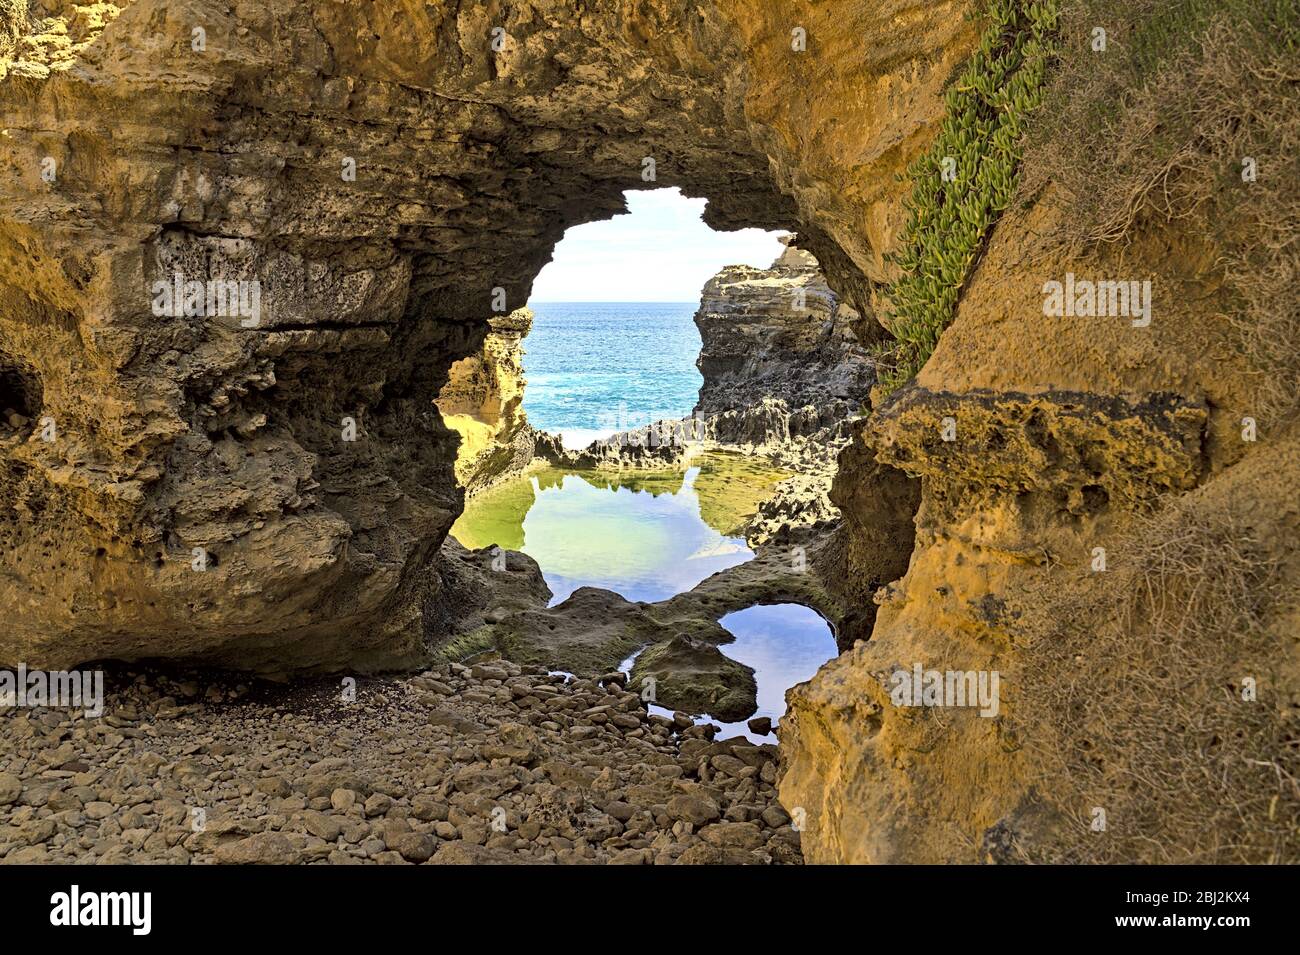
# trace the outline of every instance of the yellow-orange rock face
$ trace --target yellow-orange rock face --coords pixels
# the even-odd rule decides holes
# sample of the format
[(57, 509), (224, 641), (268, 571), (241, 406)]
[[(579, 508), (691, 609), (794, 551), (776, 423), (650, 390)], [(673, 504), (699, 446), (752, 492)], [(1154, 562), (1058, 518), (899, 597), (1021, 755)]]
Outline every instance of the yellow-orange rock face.
[(522, 408), (525, 384), (523, 365), (523, 338), (528, 334), (533, 317), (527, 308), (489, 319), (489, 330), (478, 353), (459, 360), (452, 365), (436, 403), (445, 424), (460, 436), (455, 470), (456, 478), (461, 487), (472, 491), (506, 475), (516, 473), (532, 460), (534, 443)]
[[(712, 225), (797, 229), (841, 292), (864, 313), (900, 187), (892, 179), (939, 114), (941, 89), (974, 40), (961, 3), (562, 2), (414, 4), (365, 0), (240, 2), (136, 0), (121, 4), (6, 6), (0, 29), (0, 193), (0, 398), (13, 416), (2, 443), (0, 604), (11, 610), (0, 660), (58, 667), (96, 658), (172, 657), (274, 671), (398, 665), (421, 658), (440, 596), (431, 565), (460, 504), (453, 471), (456, 442), (432, 407), (453, 363), (478, 351), (499, 295), (515, 310), (566, 227), (621, 211), (624, 189), (675, 185), (708, 199)], [(187, 292), (184, 282), (231, 281), (239, 305)], [(158, 297), (180, 275), (177, 303)], [(796, 26), (810, 38), (806, 50), (791, 46)]]
[[(1031, 207), (1005, 217), (949, 328), (917, 380), (876, 409), (850, 453), (918, 478), (923, 488), (910, 564), (902, 578), (877, 589), (875, 625), (850, 634), (860, 642), (790, 694), (790, 714), (782, 725), (782, 803), (806, 811), (805, 856), (813, 862), (1276, 861), (1294, 857), (1295, 792), (1285, 780), (1286, 735), (1300, 691), (1300, 666), (1293, 634), (1298, 574), (1300, 455), (1292, 421), (1272, 419), (1267, 442), (1242, 429), (1261, 412), (1260, 381), (1233, 350), (1216, 254), (1202, 234), (1178, 225), (1141, 222), (1128, 248), (1067, 252), (1051, 241), (1060, 209), (1050, 191)], [(1044, 315), (1044, 285), (1067, 276), (1152, 280), (1152, 319)], [(1000, 674), (1000, 708), (992, 717), (967, 707), (906, 707), (891, 697), (893, 674), (916, 667)], [(866, 473), (860, 463), (842, 470), (835, 490), (850, 527), (874, 515), (849, 489)], [(849, 549), (849, 575), (872, 573), (868, 556)], [(1267, 699), (1247, 689), (1268, 685)]]

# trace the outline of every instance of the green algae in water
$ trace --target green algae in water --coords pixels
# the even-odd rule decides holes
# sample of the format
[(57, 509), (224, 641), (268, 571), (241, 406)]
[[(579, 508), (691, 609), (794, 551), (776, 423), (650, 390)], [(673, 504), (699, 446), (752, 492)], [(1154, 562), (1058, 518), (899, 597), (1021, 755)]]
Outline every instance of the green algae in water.
[(779, 481), (789, 476), (789, 472), (774, 468), (762, 462), (742, 455), (719, 452), (701, 456), (695, 487), (699, 499), (701, 519), (720, 533), (730, 536), (739, 535), (744, 525), (757, 511), (759, 503), (771, 495)]
[(480, 493), (466, 502), (465, 511), (452, 526), (451, 533), (465, 548), (476, 549), (496, 545), (508, 550), (522, 551), (524, 542), (523, 520), (537, 498), (534, 477), (527, 476), (503, 482)]
[(564, 472), (549, 468), (505, 483), (473, 497), (451, 531), (460, 543), (475, 549), (493, 545), (526, 553), (537, 561), (557, 604), (582, 585), (609, 589), (631, 600), (655, 602), (688, 590), (711, 574), (751, 559), (754, 554), (738, 534), (740, 526), (787, 473), (735, 454), (701, 454), (686, 472)]

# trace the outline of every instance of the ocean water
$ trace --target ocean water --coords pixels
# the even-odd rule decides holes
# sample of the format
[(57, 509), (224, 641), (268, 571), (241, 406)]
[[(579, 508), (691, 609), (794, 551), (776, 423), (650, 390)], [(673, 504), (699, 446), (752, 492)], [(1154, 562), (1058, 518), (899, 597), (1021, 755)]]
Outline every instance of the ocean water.
[(535, 321), (524, 343), (526, 387), (523, 406), (531, 425), (542, 430), (564, 434), (566, 446), (581, 447), (593, 439), (660, 420), (688, 416), (695, 405), (702, 379), (694, 364), (702, 344), (692, 318), (699, 303), (587, 303), (532, 302)]

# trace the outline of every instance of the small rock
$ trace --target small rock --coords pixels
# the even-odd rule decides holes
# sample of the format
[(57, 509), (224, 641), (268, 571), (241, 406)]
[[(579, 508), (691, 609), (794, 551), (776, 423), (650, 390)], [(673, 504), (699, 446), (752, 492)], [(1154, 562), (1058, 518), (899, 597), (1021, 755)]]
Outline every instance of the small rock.
[(412, 802), (412, 813), (416, 819), (428, 822), (445, 821), (448, 817), (449, 809), (445, 802), (429, 794), (422, 794), (415, 797)]
[(14, 774), (6, 772), (0, 774), (0, 806), (10, 805), (17, 800), (22, 790), (21, 780)]
[(643, 865), (648, 864), (647, 851), (643, 849), (626, 848), (615, 853), (609, 860), (608, 864), (613, 865)]
[(733, 849), (754, 850), (765, 844), (765, 838), (756, 823), (718, 823), (706, 827), (700, 830), (699, 835), (706, 843), (722, 849)]
[(416, 863), (422, 863), (432, 857), (437, 844), (433, 837), (424, 833), (410, 832), (396, 837), (392, 843), (392, 848), (408, 861)]
[(341, 821), (334, 817), (320, 812), (310, 811), (303, 814), (303, 823), (306, 831), (327, 842), (335, 842), (341, 833), (342, 827)]
[(104, 819), (110, 816), (114, 813), (114, 807), (112, 803), (101, 801), (92, 801), (84, 805), (84, 813), (89, 819), (96, 820)]
[(277, 831), (253, 835), (235, 842), (229, 842), (218, 845), (215, 852), (216, 860), (224, 864), (243, 864), (286, 865), (299, 863), (302, 853), (296, 849), (287, 837)]
[(45, 863), (49, 861), (48, 850), (43, 844), (16, 849), (3, 859), (6, 864), (14, 864), (21, 865)]
[(258, 780), (254, 785), (256, 790), (269, 796), (282, 798), (290, 796), (293, 790), (284, 779), (278, 776), (270, 776)]
[(748, 769), (751, 776), (754, 772), (741, 760), (733, 756), (725, 754), (717, 754), (710, 759), (710, 764), (714, 769), (733, 777), (739, 778)]
[(459, 838), (459, 831), (455, 825), (448, 821), (439, 821), (435, 823), (434, 830), (438, 837), (445, 840), (453, 840)]
[(766, 825), (770, 828), (777, 829), (786, 825), (792, 820), (789, 815), (780, 805), (772, 804), (762, 812), (761, 817)]
[(476, 680), (492, 680), (505, 681), (510, 676), (505, 669), (485, 664), (475, 664), (470, 671), (472, 678)]
[(626, 823), (635, 813), (635, 808), (628, 803), (623, 801), (616, 800), (610, 802), (605, 805), (604, 810), (607, 814), (620, 822)]
[(667, 804), (667, 814), (672, 819), (688, 822), (697, 827), (721, 818), (721, 811), (716, 801), (702, 793), (682, 793), (672, 797)]

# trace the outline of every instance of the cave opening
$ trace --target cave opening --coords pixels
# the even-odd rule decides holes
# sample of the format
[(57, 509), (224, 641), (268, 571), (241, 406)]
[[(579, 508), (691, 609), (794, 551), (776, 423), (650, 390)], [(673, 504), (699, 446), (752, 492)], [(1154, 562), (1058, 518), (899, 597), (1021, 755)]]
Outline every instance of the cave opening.
[[(751, 689), (708, 702), (693, 690), (667, 691), (666, 699), (706, 722), (721, 720), (723, 729), (761, 742), (784, 713), (783, 693), (836, 655), (841, 616), (818, 583), (839, 551), (826, 545), (836, 511), (829, 498), (839, 456), (867, 402), (874, 375), (860, 313), (833, 289), (819, 262), (793, 231), (752, 228), (717, 231), (706, 225), (707, 202), (672, 188), (625, 193), (627, 214), (569, 227), (535, 278), (525, 307), (491, 316), (480, 348), (454, 363), (436, 402), (444, 423), (458, 435), (457, 479), (465, 494), (464, 510), (450, 530), (450, 551), (492, 555), (488, 602), (504, 603), (519, 580), (500, 575), (520, 551), (534, 562), (548, 592), (546, 611), (493, 608), (487, 628), (450, 645), (449, 651), (479, 659), (534, 659), (559, 673), (618, 668), (635, 681), (657, 673), (672, 686), (699, 667), (725, 685), (734, 679)], [(603, 631), (619, 631), (626, 604), (653, 608), (667, 629), (637, 635), (630, 646)], [(753, 563), (746, 578), (728, 576)]]
[(470, 497), (451, 534), (471, 548), (492, 545), (525, 552), (539, 561), (557, 604), (581, 585), (602, 586), (633, 600), (662, 600), (689, 589), (709, 574), (753, 557), (742, 528), (785, 471), (775, 464), (712, 453), (697, 457), (694, 445), (653, 461), (618, 460), (618, 442), (628, 452), (642, 430), (657, 435), (656, 424), (690, 418), (701, 400), (701, 290), (728, 268), (758, 272), (785, 252), (779, 231), (751, 228), (718, 232), (704, 222), (706, 201), (668, 188), (626, 192), (626, 213), (569, 228), (534, 281), (527, 307), (492, 318), (480, 350), (454, 364), (436, 403), (445, 421), (460, 437), (456, 476)]
[(39, 375), (30, 365), (15, 358), (6, 352), (0, 350), (0, 426), (15, 428), (25, 425), (39, 416), (43, 405), (43, 390)]
[(730, 265), (763, 269), (782, 254), (781, 232), (750, 227), (724, 231), (711, 228), (703, 219), (707, 200), (686, 196), (676, 187), (626, 192), (627, 214), (569, 228), (534, 281), (528, 305), (534, 316), (525, 344), (523, 409), (534, 428), (563, 435), (566, 446), (579, 448), (614, 431), (627, 431), (660, 421), (684, 418), (694, 410), (703, 380), (699, 367), (702, 334), (696, 320), (705, 286)]

